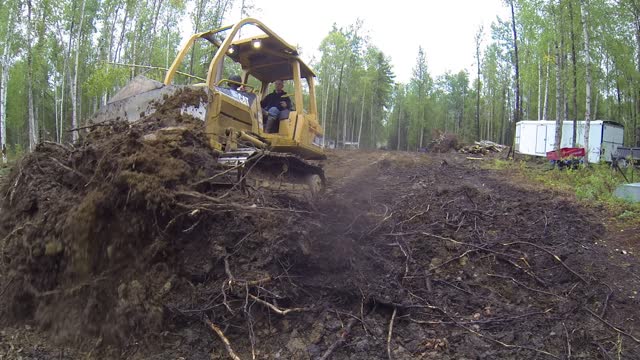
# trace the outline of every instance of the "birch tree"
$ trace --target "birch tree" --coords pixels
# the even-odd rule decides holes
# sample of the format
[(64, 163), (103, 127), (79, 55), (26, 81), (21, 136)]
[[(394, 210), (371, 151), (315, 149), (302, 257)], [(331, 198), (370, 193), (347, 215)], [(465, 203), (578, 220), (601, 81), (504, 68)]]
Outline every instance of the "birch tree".
[(477, 85), (476, 89), (477, 93), (476, 106), (476, 140), (479, 141), (481, 137), (480, 132), (480, 106), (481, 84), (481, 45), (483, 33), (484, 31), (482, 25), (476, 34), (475, 39), (475, 54), (477, 69)]
[(591, 85), (592, 87), (591, 70), (590, 41), (588, 26), (588, 0), (581, 0), (581, 4), (582, 24), (584, 35), (585, 64), (586, 78), (586, 94), (585, 117), (584, 140), (584, 147), (587, 152), (587, 156), (585, 156), (585, 163), (588, 164), (589, 146), (589, 138), (591, 115)]
[(29, 144), (29, 148), (32, 152), (34, 150), (38, 140), (38, 130), (34, 114), (33, 77), (33, 66), (32, 41), (32, 4), (31, 0), (26, 0), (27, 10), (27, 24), (26, 28), (27, 48), (27, 76), (28, 98), (28, 122)]
[(6, 113), (7, 106), (6, 102), (8, 89), (10, 60), (10, 53), (12, 34), (12, 29), (14, 21), (14, 4), (11, 2), (6, 3), (8, 11), (4, 23), (4, 40), (2, 48), (2, 53), (0, 59), (0, 143), (0, 152), (2, 155), (2, 164), (7, 162), (7, 141), (6, 130), (7, 132), (6, 122), (7, 118)]

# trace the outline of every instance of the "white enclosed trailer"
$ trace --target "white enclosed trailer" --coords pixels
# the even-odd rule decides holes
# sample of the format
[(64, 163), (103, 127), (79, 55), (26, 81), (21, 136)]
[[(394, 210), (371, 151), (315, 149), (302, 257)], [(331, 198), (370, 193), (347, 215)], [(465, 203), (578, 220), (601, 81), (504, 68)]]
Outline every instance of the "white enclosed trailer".
[[(556, 123), (555, 121), (521, 121), (516, 124), (515, 151), (522, 154), (537, 156), (546, 156), (547, 152), (554, 150)], [(614, 153), (618, 146), (623, 146), (624, 127), (620, 124), (611, 121), (595, 120), (590, 122), (588, 158), (589, 162), (594, 163), (601, 160), (610, 162), (612, 153)], [(573, 121), (564, 121), (562, 132), (561, 147), (572, 147), (573, 141)], [(585, 121), (577, 121), (577, 144), (582, 144), (584, 140)]]

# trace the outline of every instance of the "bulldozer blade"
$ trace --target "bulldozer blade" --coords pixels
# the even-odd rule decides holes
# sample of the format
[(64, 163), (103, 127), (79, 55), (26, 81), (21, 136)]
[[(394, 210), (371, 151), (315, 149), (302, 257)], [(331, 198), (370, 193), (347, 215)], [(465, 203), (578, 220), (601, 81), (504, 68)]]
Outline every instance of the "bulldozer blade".
[(185, 85), (165, 85), (157, 81), (146, 78), (142, 76), (138, 76), (123, 88), (103, 107), (95, 114), (91, 121), (97, 123), (116, 120), (132, 122), (136, 121), (143, 117), (153, 113), (164, 104), (167, 99), (176, 95), (186, 90), (197, 92), (203, 92), (204, 96), (196, 103), (190, 101), (181, 105), (181, 114), (188, 114), (205, 122), (208, 105), (208, 101), (201, 99), (209, 99), (208, 90), (206, 87)]

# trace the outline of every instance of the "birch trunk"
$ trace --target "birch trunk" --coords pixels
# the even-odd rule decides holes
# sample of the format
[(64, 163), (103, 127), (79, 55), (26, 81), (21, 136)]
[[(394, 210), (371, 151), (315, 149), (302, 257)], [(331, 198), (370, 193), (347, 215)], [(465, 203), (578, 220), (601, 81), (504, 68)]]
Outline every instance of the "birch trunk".
[(346, 65), (344, 61), (343, 61), (340, 72), (338, 84), (337, 105), (336, 104), (335, 118), (337, 122), (336, 131), (336, 146), (340, 138), (339, 136), (340, 126), (340, 108), (341, 92), (343, 76), (343, 72), (345, 65)]
[(577, 140), (577, 120), (578, 116), (577, 99), (577, 63), (575, 41), (574, 21), (573, 6), (573, 0), (569, 0), (570, 25), (571, 47), (573, 84), (572, 100), (573, 110), (572, 146), (576, 148)]
[(32, 27), (32, 7), (31, 0), (27, 0), (27, 8), (28, 12), (27, 21), (27, 68), (28, 104), (29, 147), (30, 151), (34, 150), (38, 139), (37, 128), (35, 121), (33, 97), (33, 90), (32, 77), (33, 73), (32, 68), (32, 41), (31, 37)]
[(562, 125), (563, 121), (562, 116), (563, 112), (562, 105), (562, 88), (561, 84), (562, 72), (562, 64), (561, 59), (560, 48), (556, 42), (556, 102), (556, 124), (554, 146), (554, 150), (559, 150), (561, 146), (562, 130)]
[(6, 102), (8, 86), (9, 74), (8, 57), (8, 53), (9, 43), (5, 42), (2, 59), (2, 67), (0, 87), (0, 151), (2, 154), (2, 162), (7, 163), (6, 129)]
[(591, 116), (591, 85), (592, 87), (591, 70), (590, 43), (588, 27), (588, 12), (586, 2), (585, 0), (581, 0), (582, 25), (584, 34), (585, 58), (586, 80), (586, 95), (585, 118), (584, 145), (586, 153), (585, 160), (585, 164), (588, 165), (589, 145), (589, 136)]
[(9, 8), (8, 21), (6, 25), (6, 34), (2, 55), (0, 59), (1, 70), (0, 75), (0, 151), (2, 158), (2, 163), (7, 163), (7, 150), (6, 127), (6, 102), (8, 90), (9, 76), (9, 51), (10, 51), (12, 35), (11, 28), (14, 18), (14, 9), (11, 5)]
[(371, 97), (370, 108), (370, 126), (371, 142), (373, 149), (377, 148), (377, 144), (375, 131), (374, 120), (374, 112), (373, 93)]
[(347, 120), (348, 109), (349, 103), (345, 101), (342, 124), (343, 126), (342, 137), (343, 147), (345, 147), (345, 142), (346, 144), (348, 134), (347, 131), (348, 128), (347, 123), (348, 118)]
[(364, 110), (366, 90), (366, 84), (367, 86), (366, 82), (363, 91), (362, 102), (360, 118), (360, 122), (359, 127), (357, 140), (358, 144), (358, 148), (360, 147), (360, 143), (361, 139), (363, 125), (364, 119)]
[(6, 102), (8, 86), (5, 82), (8, 82), (9, 78), (8, 65), (6, 67), (3, 63), (2, 74), (2, 89), (0, 89), (0, 151), (2, 154), (2, 162), (5, 163), (7, 162), (7, 153), (6, 130)]
[(539, 62), (538, 71), (539, 80), (538, 83), (538, 99), (537, 120), (541, 120), (542, 118), (542, 61)]
[(513, 123), (508, 127), (510, 137), (508, 140), (511, 145), (513, 140), (513, 133), (512, 129), (515, 129), (515, 124), (520, 120), (521, 114), (520, 85), (519, 66), (519, 62), (518, 47), (516, 26), (514, 6), (514, 1), (510, 0), (511, 15), (512, 29), (513, 34), (514, 56), (515, 84), (515, 98), (514, 102), (515, 106), (513, 117)]
[[(6, 130), (6, 100), (8, 88), (9, 72), (9, 61), (10, 35), (9, 26), (7, 26), (7, 32), (2, 54), (2, 58), (0, 58), (1, 69), (0, 82), (0, 152), (2, 155), (2, 163), (7, 163)], [(9, 18), (9, 25), (12, 18), (10, 13)]]
[[(633, 146), (640, 146), (640, 132), (637, 126), (638, 120), (638, 116), (640, 116), (640, 101), (638, 101), (638, 97), (640, 97), (640, 88), (638, 88), (636, 95), (636, 108), (635, 106), (636, 112), (633, 124)], [(636, 47), (640, 50), (640, 6), (636, 0), (632, 5), (632, 9), (634, 18), (635, 32)], [(637, 69), (640, 73), (640, 51), (636, 51), (636, 63)]]
[(400, 150), (401, 142), (401, 125), (400, 127), (401, 121), (401, 114), (402, 112), (400, 107), (399, 106), (398, 113), (398, 119), (397, 138), (397, 148), (395, 148), (399, 151)]
[[(82, 34), (82, 30), (85, 10), (86, 0), (83, 0), (81, 7), (81, 13), (80, 22), (76, 33), (75, 46), (75, 54), (74, 75), (73, 82), (71, 87), (72, 113), (72, 128), (78, 128), (78, 80), (79, 58), (80, 46)], [(79, 135), (78, 131), (72, 131), (72, 139), (75, 143), (78, 139)]]
[[(550, 63), (551, 62), (547, 61), (546, 72), (545, 83), (545, 87), (544, 102), (542, 120), (548, 120), (549, 98), (549, 89), (550, 67)], [(550, 52), (549, 50), (548, 53)]]

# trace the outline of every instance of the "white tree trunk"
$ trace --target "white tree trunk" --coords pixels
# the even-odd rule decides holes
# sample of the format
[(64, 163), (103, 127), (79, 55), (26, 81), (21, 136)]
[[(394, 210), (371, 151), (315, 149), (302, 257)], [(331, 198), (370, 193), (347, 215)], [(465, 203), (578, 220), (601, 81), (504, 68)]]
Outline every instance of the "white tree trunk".
[(2, 55), (0, 59), (1, 70), (0, 75), (0, 152), (2, 155), (2, 163), (7, 163), (7, 150), (6, 127), (6, 102), (8, 90), (9, 74), (9, 52), (12, 38), (11, 33), (11, 26), (13, 22), (13, 7), (9, 6), (8, 20), (6, 28), (6, 35)]
[(0, 58), (1, 65), (0, 90), (0, 153), (2, 153), (2, 163), (6, 163), (7, 161), (6, 129), (6, 101), (9, 77), (9, 66), (8, 62), (9, 42), (9, 36), (7, 36), (4, 47), (1, 60)]
[(586, 95), (585, 118), (584, 146), (586, 153), (585, 160), (585, 164), (588, 164), (589, 146), (589, 136), (591, 116), (591, 89), (592, 85), (591, 72), (591, 65), (589, 36), (588, 25), (588, 14), (586, 2), (585, 0), (581, 0), (580, 5), (581, 5), (582, 23), (584, 35), (585, 57), (586, 79)]
[(35, 121), (33, 98), (32, 71), (32, 43), (31, 34), (32, 30), (31, 25), (32, 6), (30, 0), (28, 0), (27, 3), (28, 12), (27, 21), (27, 64), (27, 74), (28, 96), (28, 119), (29, 147), (30, 151), (34, 151), (38, 138), (37, 129)]
[(377, 144), (375, 131), (374, 120), (374, 105), (373, 100), (374, 94), (372, 94), (371, 97), (369, 113), (370, 113), (370, 130), (371, 142), (374, 149), (378, 148), (377, 147)]
[(56, 142), (60, 142), (59, 133), (59, 128), (58, 97), (58, 90), (57, 79), (54, 79), (54, 110), (55, 128), (54, 126), (55, 134), (55, 140)]
[(561, 50), (556, 42), (556, 124), (554, 146), (554, 150), (559, 150), (561, 146), (562, 131), (563, 119), (562, 117), (564, 113), (562, 103), (562, 65), (561, 60), (562, 56), (560, 52)]
[(548, 111), (549, 103), (548, 105), (549, 95), (549, 89), (550, 67), (550, 63), (551, 62), (547, 61), (546, 73), (545, 82), (545, 87), (544, 102), (542, 120), (548, 120)]
[(399, 107), (398, 112), (398, 118), (397, 137), (397, 145), (396, 149), (399, 151), (400, 150), (401, 142), (401, 117), (402, 111), (401, 107)]
[[(75, 53), (74, 76), (71, 88), (72, 112), (72, 128), (78, 128), (78, 75), (79, 63), (80, 41), (81, 40), (84, 15), (86, 0), (83, 0), (82, 4), (80, 22), (76, 33), (75, 42)], [(79, 134), (78, 131), (72, 131), (72, 138), (73, 142), (77, 142)]]
[(364, 119), (364, 114), (366, 87), (367, 84), (365, 82), (365, 86), (363, 92), (362, 101), (361, 112), (359, 128), (357, 140), (358, 144), (358, 147), (360, 147), (360, 143), (361, 139), (363, 125)]
[(540, 61), (538, 68), (538, 74), (539, 78), (538, 85), (538, 93), (537, 120), (541, 120), (542, 118), (542, 61)]

